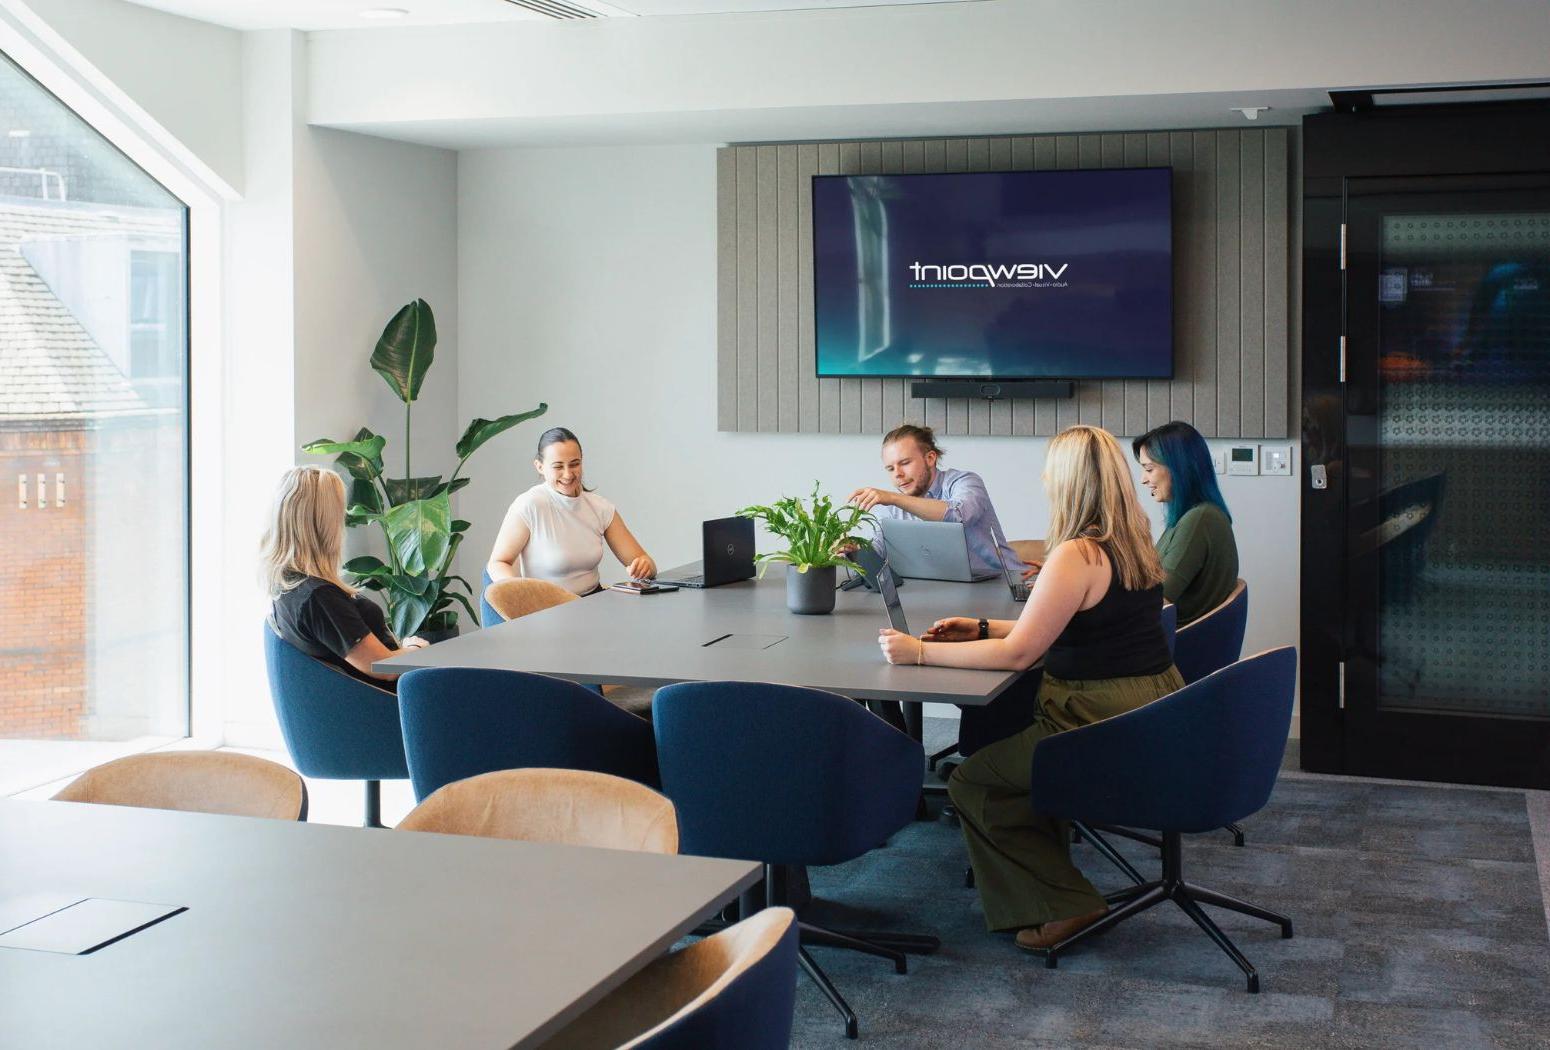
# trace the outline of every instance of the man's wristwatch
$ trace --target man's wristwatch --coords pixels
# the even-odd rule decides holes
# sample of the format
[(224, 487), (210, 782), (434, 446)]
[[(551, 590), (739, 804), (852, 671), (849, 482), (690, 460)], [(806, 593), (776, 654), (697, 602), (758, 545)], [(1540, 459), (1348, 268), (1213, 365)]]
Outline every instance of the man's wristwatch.
[(978, 640), (984, 640), (989, 638), (989, 622), (987, 618), (981, 617), (978, 621)]

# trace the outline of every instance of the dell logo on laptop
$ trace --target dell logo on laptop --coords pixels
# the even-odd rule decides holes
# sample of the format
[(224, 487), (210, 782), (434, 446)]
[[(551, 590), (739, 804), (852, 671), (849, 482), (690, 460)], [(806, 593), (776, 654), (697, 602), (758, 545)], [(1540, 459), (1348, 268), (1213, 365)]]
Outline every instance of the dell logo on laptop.
[(730, 543), (726, 547), (726, 554), (730, 557), (735, 555), (735, 545)]

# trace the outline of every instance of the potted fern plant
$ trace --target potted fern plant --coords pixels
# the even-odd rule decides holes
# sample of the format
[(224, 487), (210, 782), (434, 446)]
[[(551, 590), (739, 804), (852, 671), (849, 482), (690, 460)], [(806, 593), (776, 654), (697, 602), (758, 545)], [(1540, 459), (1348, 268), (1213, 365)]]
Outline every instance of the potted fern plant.
[(787, 563), (787, 598), (790, 611), (801, 614), (824, 614), (832, 612), (835, 605), (836, 567), (849, 563), (841, 550), (873, 547), (870, 539), (856, 534), (859, 524), (875, 522), (874, 515), (846, 503), (836, 508), (829, 497), (821, 494), (816, 481), (808, 503), (798, 497), (785, 497), (770, 505), (754, 505), (738, 510), (738, 515), (762, 521), (770, 532), (787, 540), (787, 549), (759, 556), (761, 576), (770, 563)]
[(452, 572), (456, 551), (471, 523), (451, 517), (450, 496), (472, 480), (462, 474), (467, 459), (489, 439), (545, 412), (548, 405), (494, 419), (475, 418), (455, 445), (457, 463), (450, 476), (413, 476), (410, 449), (412, 407), (434, 358), (437, 330), (430, 305), (419, 298), (401, 309), (388, 323), (369, 360), (405, 406), (403, 477), (388, 478), (382, 454), (387, 440), (362, 427), (351, 441), (317, 440), (302, 446), (307, 453), (332, 456), (350, 478), (347, 526), (379, 525), (385, 540), (387, 561), (373, 556), (354, 557), (343, 566), (355, 584), (384, 594), (393, 631), (400, 638), (418, 634), (430, 642), (458, 634), (456, 602), (477, 622), (469, 582)]

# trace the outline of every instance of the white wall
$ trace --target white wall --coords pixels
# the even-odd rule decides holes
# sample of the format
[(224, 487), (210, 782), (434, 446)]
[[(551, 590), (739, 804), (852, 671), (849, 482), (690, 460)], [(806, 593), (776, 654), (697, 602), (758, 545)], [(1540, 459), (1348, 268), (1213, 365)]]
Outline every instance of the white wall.
[(243, 157), (243, 126), (242, 33), (227, 28), (159, 12), (120, 0), (6, 0), (7, 4), (26, 5), (148, 115), (232, 188), (241, 189)]
[[(459, 361), (459, 404), (463, 414), (491, 416), (541, 399), (550, 402), (549, 415), (493, 442), (475, 460), (474, 484), (463, 493), (462, 514), (474, 522), (463, 563), (464, 575), (476, 580), (508, 500), (537, 479), (529, 462), (542, 425), (568, 425), (585, 443), (588, 482), (617, 503), (632, 529), (663, 567), (699, 558), (697, 522), (785, 494), (805, 493), (816, 478), (831, 493), (845, 494), (861, 484), (885, 484), (876, 436), (731, 434), (715, 431), (716, 199), (714, 148), (691, 146), (466, 152), (459, 162), (458, 261), (462, 349)], [(1221, 479), (1235, 520), (1243, 569), (1253, 595), (1246, 651), (1297, 640), (1299, 492), (1296, 476)], [(1009, 536), (1042, 537), (1049, 513), (1039, 484), (1044, 438), (944, 438), (950, 463), (982, 474)]]
[[(435, 361), (416, 403), (412, 449), (416, 475), (449, 472), (461, 426), (457, 416), (456, 154), (307, 126), (303, 119), (307, 71), (305, 34), (276, 30), (245, 34), (247, 196), (230, 211), (234, 269), (230, 337), (236, 380), (231, 390), (234, 412), (248, 414), (247, 439), (227, 450), (228, 461), (241, 471), (242, 495), (229, 527), (234, 537), (228, 608), (230, 687), (225, 700), (224, 739), (236, 746), (282, 747), (262, 665), (258, 625), (268, 606), (256, 583), (253, 560), (275, 482), (286, 467), (300, 462), (328, 462), (300, 452), (302, 443), (321, 438), (348, 439), (363, 425), (389, 438), (385, 458), (394, 477), (403, 471), (403, 407), (367, 362), (384, 325), (404, 303), (423, 296), (436, 312), (439, 338)], [(353, 529), (347, 540), (347, 555), (381, 550), (375, 532)]]

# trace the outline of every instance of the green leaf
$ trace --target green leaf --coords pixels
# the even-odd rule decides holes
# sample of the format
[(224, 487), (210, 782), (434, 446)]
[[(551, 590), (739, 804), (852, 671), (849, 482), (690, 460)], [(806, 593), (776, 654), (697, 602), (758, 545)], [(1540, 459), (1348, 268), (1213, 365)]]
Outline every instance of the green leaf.
[(534, 410), (500, 417), (494, 420), (475, 418), (468, 426), (456, 446), (456, 452), (460, 460), (465, 460), (487, 441), (497, 435), (525, 421), (543, 415), (547, 410), (547, 403), (540, 403)]
[(404, 307), (389, 321), (377, 343), (370, 360), (371, 368), (381, 375), (401, 401), (407, 404), (417, 399), (425, 375), (432, 364), (436, 342), (435, 320), (431, 308), (423, 299), (417, 299)]
[(442, 476), (436, 476), (402, 479), (383, 478), (383, 483), (386, 489), (389, 504), (394, 506), (416, 500), (431, 498), (446, 487), (442, 485)]
[(822, 493), (816, 481), (807, 503), (796, 497), (784, 497), (769, 505), (753, 505), (738, 511), (738, 515), (762, 520), (770, 532), (787, 540), (788, 550), (762, 556), (759, 560), (761, 568), (776, 562), (786, 562), (805, 572), (807, 568), (847, 564), (847, 559), (836, 551), (838, 547), (851, 543), (861, 547), (871, 548), (871, 541), (854, 533), (862, 522), (875, 522), (873, 515), (847, 504), (836, 508), (831, 498)]
[(467, 477), (458, 477), (447, 484), (439, 487), (436, 491), (429, 495), (434, 495), (439, 494), (444, 491), (449, 494), (454, 493), (464, 488), (470, 484), (472, 479)]
[(415, 575), (391, 574), (387, 578), (391, 586), (397, 592), (419, 596), (425, 596), (432, 590), (433, 580), (428, 575)]
[(336, 462), (341, 466), (355, 479), (369, 482), (382, 474), (383, 468), (381, 456), (386, 440), (363, 427), (352, 441), (336, 442), (329, 439), (322, 439), (310, 442), (302, 446), (303, 451), (317, 455), (336, 455)]
[(358, 578), (363, 578), (391, 573), (391, 569), (376, 557), (367, 555), (354, 558), (344, 563), (343, 567), (344, 571)]
[(352, 480), (350, 486), (348, 500), (350, 506), (360, 505), (372, 513), (381, 513), (385, 508), (382, 502), (381, 492), (377, 485), (371, 481), (357, 478)]
[(412, 501), (391, 508), (383, 517), (388, 539), (398, 563), (407, 574), (420, 575), (429, 571), (439, 571), (444, 563), (451, 541), (449, 497), (444, 493), (433, 498)]
[(394, 633), (401, 641), (418, 631), (429, 612), (433, 603), (430, 599), (417, 595), (399, 592), (391, 603), (391, 620)]
[(461, 519), (454, 519), (451, 523), (451, 530), (454, 535), (459, 535), (466, 532), (471, 526), (471, 522)]
[(360, 504), (353, 504), (346, 510), (346, 519), (347, 525), (356, 526), (380, 520), (382, 515)]

